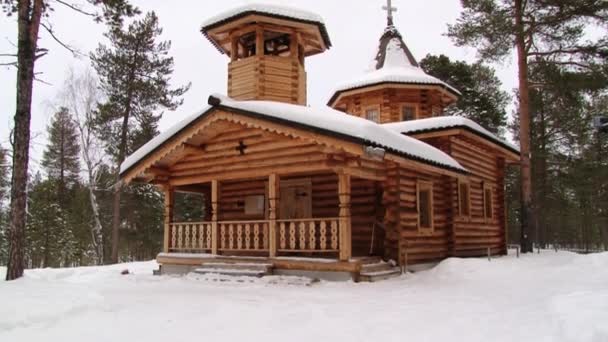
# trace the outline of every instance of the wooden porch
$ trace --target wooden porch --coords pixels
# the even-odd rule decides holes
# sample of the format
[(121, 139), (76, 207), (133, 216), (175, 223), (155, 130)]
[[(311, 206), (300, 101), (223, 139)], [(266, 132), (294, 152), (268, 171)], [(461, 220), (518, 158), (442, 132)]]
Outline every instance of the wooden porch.
[[(264, 180), (258, 179), (259, 186), (253, 190), (244, 191), (244, 181), (254, 185), (254, 181), (241, 180), (241, 183), (225, 183), (226, 190), (222, 193), (222, 183), (218, 180), (213, 180), (205, 186), (201, 186), (204, 197), (208, 198), (208, 220), (193, 222), (173, 222), (175, 193), (179, 188), (165, 188), (165, 216), (163, 258), (159, 258), (159, 263), (171, 261), (170, 254), (179, 254), (183, 260), (183, 254), (207, 254), (217, 256), (264, 257), (273, 258), (290, 256), (312, 258), (331, 258), (347, 263), (352, 256), (351, 178), (349, 174), (339, 172), (332, 177), (337, 177), (336, 206), (312, 207), (313, 195), (322, 191), (313, 192), (311, 177), (329, 177), (316, 175), (295, 179), (282, 179), (278, 174), (271, 174)], [(253, 214), (247, 212), (246, 203), (249, 197), (260, 200), (258, 204), (262, 210)], [(324, 213), (335, 214), (327, 217), (313, 217)], [(333, 202), (331, 198), (323, 203)], [(264, 195), (257, 195), (263, 190)], [(235, 211), (234, 206), (240, 207)], [(237, 193), (233, 189), (240, 189)], [(221, 203), (226, 204), (223, 209)], [(251, 193), (255, 195), (243, 195)]]

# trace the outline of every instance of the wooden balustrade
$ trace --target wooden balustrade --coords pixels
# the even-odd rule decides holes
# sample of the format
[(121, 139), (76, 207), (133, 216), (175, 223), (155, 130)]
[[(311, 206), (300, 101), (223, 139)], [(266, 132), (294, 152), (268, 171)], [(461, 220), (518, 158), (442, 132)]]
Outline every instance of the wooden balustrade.
[(340, 247), (339, 240), (339, 218), (313, 218), (309, 219), (277, 220), (278, 242), (277, 250), (280, 252), (308, 252), (313, 253), (338, 252)]
[(169, 250), (175, 252), (188, 252), (192, 253), (201, 252), (210, 252), (212, 247), (212, 222), (184, 222), (182, 223), (170, 223), (170, 245)]
[(259, 221), (222, 221), (218, 222), (219, 248), (220, 251), (265, 251), (269, 250), (269, 220), (261, 220)]
[(214, 227), (213, 222), (194, 222), (170, 223), (169, 252), (196, 253), (212, 252), (214, 235), (218, 237), (217, 248), (219, 252), (242, 251), (250, 251), (259, 252), (270, 251), (271, 241), (276, 241), (276, 251), (287, 253), (299, 252), (314, 253), (328, 253), (340, 251), (340, 237), (339, 224), (340, 218), (321, 218), (276, 220), (276, 231), (278, 236), (274, 239), (270, 239), (270, 220), (246, 221), (218, 221), (216, 235), (213, 231)]

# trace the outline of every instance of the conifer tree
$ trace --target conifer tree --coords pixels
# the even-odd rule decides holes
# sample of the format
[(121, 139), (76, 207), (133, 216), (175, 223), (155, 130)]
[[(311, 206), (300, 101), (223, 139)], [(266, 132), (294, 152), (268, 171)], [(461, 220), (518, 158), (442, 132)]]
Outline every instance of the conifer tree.
[(483, 61), (499, 61), (511, 56), (512, 49), (516, 50), (519, 85), (518, 93), (519, 137), (521, 156), (521, 236), (522, 252), (532, 251), (531, 233), (536, 222), (532, 192), (530, 153), (530, 90), (529, 65), (536, 63), (538, 58), (549, 61), (554, 64), (579, 69), (595, 68), (599, 60), (608, 56), (608, 40), (604, 30), (595, 41), (586, 36), (586, 26), (594, 24), (600, 29), (605, 29), (608, 21), (608, 2), (603, 0), (579, 0), (575, 1), (553, 0), (461, 0), (463, 10), (456, 24), (448, 26), (448, 34), (459, 46), (468, 45), (475, 47)]
[(469, 64), (463, 61), (452, 61), (445, 55), (436, 56), (428, 54), (420, 63), (421, 67), (429, 74), (443, 80), (460, 91), (462, 95), (456, 104), (446, 109), (446, 114), (464, 116), (474, 121), (494, 133), (501, 134), (507, 123), (506, 107), (510, 98), (508, 94), (501, 89), (502, 83), (495, 74), (495, 70), (478, 62), (473, 64)]
[(181, 96), (189, 89), (189, 85), (175, 88), (171, 88), (170, 81), (173, 70), (173, 58), (168, 55), (171, 45), (169, 41), (157, 42), (162, 32), (155, 12), (149, 12), (144, 18), (129, 25), (127, 29), (111, 27), (106, 36), (110, 41), (110, 46), (100, 45), (92, 55), (93, 65), (100, 78), (102, 89), (107, 97), (107, 101), (100, 105), (98, 123), (109, 154), (113, 157), (115, 164), (115, 178), (116, 182), (114, 190), (112, 228), (112, 245), (111, 262), (118, 262), (118, 257), (121, 196), (121, 188), (118, 175), (120, 166), (126, 157), (157, 134), (157, 125), (161, 115), (158, 111), (162, 109), (174, 110), (182, 103)]
[(80, 169), (79, 160), (80, 147), (78, 134), (75, 122), (72, 117), (67, 108), (61, 107), (55, 114), (48, 128), (48, 142), (42, 158), (42, 166), (47, 174), (48, 179), (56, 183), (56, 188), (60, 207), (66, 209), (68, 206), (68, 200), (67, 196), (68, 190), (78, 182)]

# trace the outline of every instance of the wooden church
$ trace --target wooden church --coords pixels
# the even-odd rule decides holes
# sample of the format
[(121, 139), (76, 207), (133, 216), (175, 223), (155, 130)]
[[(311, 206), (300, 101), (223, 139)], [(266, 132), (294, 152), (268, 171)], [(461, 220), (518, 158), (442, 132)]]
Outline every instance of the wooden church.
[[(442, 116), (445, 108), (457, 101), (460, 92), (442, 81), (423, 72), (393, 23), (390, 2), (388, 24), (380, 38), (374, 63), (367, 72), (338, 86), (327, 106), (318, 108), (307, 106), (305, 59), (331, 48), (331, 42), (322, 18), (313, 13), (280, 6), (245, 5), (211, 18), (202, 25), (201, 32), (219, 52), (228, 56), (228, 96), (213, 95), (208, 98), (208, 107), (177, 124), (139, 149), (124, 162), (120, 170), (123, 182), (145, 182), (156, 185), (164, 192), (165, 212), (163, 251), (157, 257), (162, 273), (220, 273), (250, 275), (279, 274), (311, 275), (337, 279), (375, 280), (398, 274), (401, 266), (430, 265), (450, 256), (477, 256), (506, 253), (505, 191), (505, 165), (518, 162), (518, 149), (466, 118)], [(185, 222), (175, 221), (174, 200), (178, 193), (198, 194), (202, 199), (203, 217)]]

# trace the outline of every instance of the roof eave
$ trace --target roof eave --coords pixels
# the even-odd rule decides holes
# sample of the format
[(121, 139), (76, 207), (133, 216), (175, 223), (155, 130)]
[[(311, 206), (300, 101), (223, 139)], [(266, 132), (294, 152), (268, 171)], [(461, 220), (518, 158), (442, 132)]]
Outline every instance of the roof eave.
[(208, 34), (208, 32), (231, 21), (240, 19), (250, 15), (256, 15), (279, 19), (294, 21), (306, 24), (314, 25), (318, 28), (325, 45), (326, 49), (330, 49), (332, 45), (327, 29), (324, 23), (319, 21), (302, 19), (283, 15), (269, 13), (256, 10), (248, 10), (208, 25), (201, 26), (200, 30), (203, 34), (222, 54), (226, 54), (226, 51), (213, 40)]
[(351, 92), (361, 91), (368, 88), (385, 85), (389, 86), (392, 85), (412, 85), (429, 86), (433, 86), (438, 87), (444, 90), (453, 95), (456, 100), (462, 95), (461, 93), (446, 84), (436, 83), (409, 82), (386, 81), (382, 81), (351, 88), (338, 90), (334, 92), (334, 93), (330, 99), (326, 104), (330, 107), (334, 105), (342, 94), (347, 92)]

